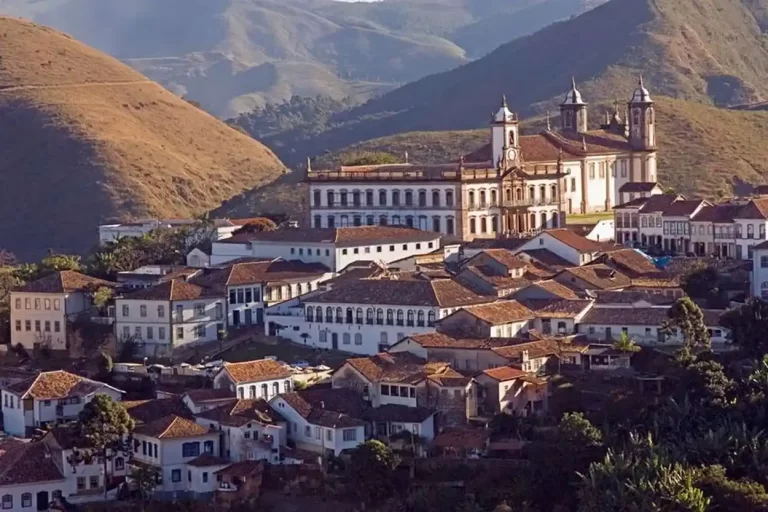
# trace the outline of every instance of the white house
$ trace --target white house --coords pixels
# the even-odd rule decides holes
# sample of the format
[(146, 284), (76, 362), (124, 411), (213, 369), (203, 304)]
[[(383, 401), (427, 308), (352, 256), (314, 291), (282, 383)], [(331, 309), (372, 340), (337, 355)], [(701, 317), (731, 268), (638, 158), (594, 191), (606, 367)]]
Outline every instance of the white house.
[[(636, 307), (629, 306), (619, 307), (605, 307), (601, 305), (591, 308), (581, 320), (577, 327), (579, 333), (586, 335), (589, 340), (596, 341), (612, 342), (620, 339), (622, 332), (626, 332), (634, 341), (641, 345), (657, 346), (672, 345), (679, 345), (683, 343), (682, 333), (671, 335), (664, 333), (661, 327), (663, 322), (667, 319), (668, 306)], [(713, 349), (724, 349), (729, 342), (729, 334), (728, 330), (719, 325), (722, 311), (718, 310), (702, 310), (705, 322), (709, 332)]]
[[(133, 222), (114, 224), (99, 225), (99, 242), (103, 245), (127, 237), (141, 237), (157, 229), (171, 229), (192, 228), (200, 222), (195, 219), (146, 219)], [(225, 239), (232, 236), (234, 232), (252, 220), (247, 219), (212, 219), (212, 235), (215, 240)]]
[(768, 240), (755, 246), (753, 250), (753, 255), (751, 281), (751, 296), (760, 298), (764, 300), (768, 300)]
[(353, 262), (360, 261), (392, 262), (411, 256), (430, 253), (440, 248), (440, 234), (406, 227), (382, 226), (361, 226), (317, 229), (284, 229), (239, 235), (212, 243), (211, 265), (220, 265), (241, 258), (300, 260), (306, 263), (319, 263), (337, 273)]
[(433, 331), (435, 322), (461, 307), (480, 303), (491, 302), (495, 298), (480, 295), (451, 279), (437, 278), (433, 279), (419, 274), (397, 274), (374, 279), (365, 279), (341, 283), (326, 292), (313, 293), (267, 310), (266, 321), (271, 331), (296, 343), (302, 343), (312, 347), (337, 349), (358, 354), (373, 355), (406, 336)]
[(589, 263), (598, 257), (604, 248), (597, 242), (590, 240), (567, 229), (552, 229), (544, 231), (518, 247), (512, 252), (516, 254), (545, 249), (573, 265), (579, 266)]
[(187, 280), (201, 272), (200, 269), (174, 265), (147, 265), (128, 271), (122, 271), (117, 273), (117, 284), (124, 290), (143, 289), (151, 287), (173, 279), (183, 279)]
[[(192, 482), (191, 471), (186, 465), (205, 453), (215, 457), (219, 452), (219, 433), (186, 418), (171, 414), (137, 426), (133, 434), (133, 456), (131, 464), (135, 466), (146, 465), (156, 467), (160, 472), (162, 479), (155, 492), (161, 497), (196, 491), (196, 482)], [(225, 460), (215, 469), (217, 470), (227, 465)], [(213, 478), (213, 469), (207, 479)]]
[(482, 414), (486, 416), (492, 416), (499, 413), (512, 414), (527, 416), (542, 413), (547, 409), (548, 395), (548, 386), (547, 381), (538, 378), (523, 370), (507, 366), (503, 366), (495, 368), (486, 369), (475, 378), (485, 388), (484, 398), (481, 403)]
[(42, 442), (27, 442), (10, 438), (0, 441), (0, 477), (3, 481), (0, 485), (0, 509), (14, 512), (19, 512), (33, 510), (49, 510), (49, 504), (57, 497), (66, 496), (68, 483), (65, 474), (51, 455), (50, 449)]
[(658, 182), (630, 182), (623, 185), (619, 188), (619, 197), (616, 204), (622, 204), (627, 203), (639, 198), (646, 198), (655, 195), (659, 195), (665, 192)]
[(182, 401), (192, 414), (196, 414), (223, 406), (232, 401), (236, 396), (235, 392), (227, 388), (221, 388), (217, 389), (195, 389), (186, 391), (182, 396)]
[(2, 394), (3, 428), (5, 433), (14, 436), (27, 437), (35, 428), (65, 420), (76, 419), (86, 403), (98, 394), (104, 394), (118, 401), (122, 399), (122, 391), (106, 384), (81, 377), (62, 370), (43, 372), (35, 377), (3, 387)]
[(238, 261), (218, 270), (211, 270), (194, 282), (206, 287), (224, 290), (228, 299), (227, 316), (227, 324), (234, 327), (243, 325), (262, 324), (264, 320), (264, 309), (270, 305), (282, 302), (317, 289), (318, 284), (334, 276), (327, 267), (319, 263), (308, 263), (298, 260), (286, 261), (276, 260)]
[(269, 405), (288, 421), (288, 439), (292, 440), (298, 448), (314, 451), (324, 455), (330, 453), (337, 456), (344, 450), (355, 448), (366, 440), (366, 421), (360, 419), (366, 409), (366, 405), (359, 394), (354, 391), (346, 389), (308, 389), (303, 391), (284, 393), (271, 399)]
[(11, 343), (15, 345), (20, 344), (30, 351), (36, 346), (47, 346), (55, 350), (67, 350), (68, 319), (73, 321), (77, 314), (88, 310), (93, 306), (89, 293), (101, 287), (115, 287), (114, 283), (98, 279), (73, 271), (58, 271), (30, 283), (10, 293), (11, 312)]
[(285, 419), (279, 414), (264, 399), (231, 399), (228, 403), (219, 407), (198, 413), (195, 417), (198, 424), (219, 432), (221, 436), (221, 455), (230, 461), (237, 462), (245, 460), (263, 460), (277, 465), (281, 460), (281, 447), (287, 443), (287, 432)]
[(234, 363), (225, 362), (214, 378), (213, 384), (215, 389), (228, 389), (234, 397), (242, 399), (261, 399), (268, 400), (281, 393), (286, 393), (293, 390), (290, 370), (275, 361), (267, 359)]
[(115, 322), (116, 336), (123, 341), (132, 340), (142, 347), (144, 354), (153, 356), (168, 355), (173, 348), (190, 343), (199, 343), (217, 340), (218, 332), (225, 329), (226, 319), (225, 315), (226, 303), (223, 292), (193, 284), (181, 279), (174, 279), (147, 289), (137, 291), (116, 299), (115, 304), (116, 318)]

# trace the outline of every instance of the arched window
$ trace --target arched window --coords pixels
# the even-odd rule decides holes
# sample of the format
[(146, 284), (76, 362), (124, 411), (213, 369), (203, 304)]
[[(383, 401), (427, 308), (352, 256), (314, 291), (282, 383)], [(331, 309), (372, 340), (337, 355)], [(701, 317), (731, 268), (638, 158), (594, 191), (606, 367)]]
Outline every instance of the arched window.
[(428, 317), (428, 326), (434, 326), (435, 322), (435, 312), (433, 311), (429, 311), (428, 314), (427, 319)]
[(528, 199), (533, 200), (535, 199), (535, 189), (533, 186), (529, 186), (528, 189)]
[(425, 190), (419, 190), (418, 193), (418, 205), (421, 207), (426, 207), (427, 205), (427, 195)]
[(468, 194), (468, 201), (470, 209), (475, 207), (475, 195), (474, 191), (469, 191)]
[(750, 238), (754, 238), (754, 225), (752, 224), (748, 224), (747, 227), (747, 237)]
[(2, 509), (12, 509), (13, 507), (13, 496), (10, 494), (6, 494), (2, 496)]
[(32, 494), (30, 493), (23, 493), (21, 496), (21, 502), (22, 508), (27, 508), (32, 506)]
[(380, 190), (379, 193), (379, 206), (386, 206), (387, 204), (387, 194), (386, 190)]
[(321, 206), (321, 193), (319, 190), (315, 190), (313, 195), (314, 197), (314, 205), (317, 207)]
[(313, 322), (314, 320), (314, 308), (310, 306), (306, 308), (306, 321), (309, 322)]
[(374, 192), (371, 190), (367, 190), (366, 193), (366, 205), (369, 206), (374, 206)]
[(406, 190), (405, 193), (405, 205), (408, 206), (412, 206), (413, 204), (413, 192), (410, 190)]
[(397, 310), (397, 325), (401, 326), (404, 325), (404, 314), (403, 310)]
[(353, 226), (357, 227), (361, 226), (361, 216), (359, 215), (354, 215), (353, 218)]
[(511, 202), (512, 200), (512, 189), (506, 189), (505, 192), (505, 197), (506, 201)]
[(531, 213), (530, 216), (530, 224), (529, 229), (531, 230), (536, 229), (536, 215), (533, 213)]
[(497, 206), (497, 194), (496, 190), (491, 190), (490, 195), (490, 205), (493, 206)]
[(547, 217), (546, 212), (541, 212), (541, 229), (545, 229), (547, 226)]
[(342, 190), (340, 193), (340, 205), (344, 207), (348, 206), (348, 194), (346, 190)]
[(354, 190), (352, 194), (352, 196), (353, 206), (357, 207), (361, 206), (361, 195), (359, 190)]
[(355, 336), (355, 345), (362, 345), (363, 342), (361, 333), (356, 333)]
[(433, 190), (432, 193), (432, 207), (436, 207), (440, 206), (440, 194), (439, 190)]
[(368, 308), (366, 312), (366, 323), (371, 326), (374, 322), (374, 309), (372, 308)]
[(542, 186), (539, 186), (539, 190), (540, 200), (543, 202), (547, 201), (546, 200), (546, 188), (544, 185), (540, 185)]
[(278, 395), (280, 392), (279, 388), (279, 384), (278, 382), (274, 382), (272, 385), (273, 389), (273, 395)]
[(388, 309), (386, 315), (386, 321), (387, 325), (394, 325), (394, 312), (392, 309)]
[(417, 326), (422, 327), (426, 326), (425, 325), (425, 316), (423, 311), (418, 311), (417, 316)]
[(559, 219), (558, 212), (554, 211), (552, 212), (551, 213), (551, 228), (555, 228), (559, 227)]
[(316, 309), (316, 320), (318, 323), (322, 323), (323, 319), (323, 312), (322, 307), (318, 306)]
[(414, 326), (414, 314), (413, 310), (408, 310), (407, 315), (407, 325), (410, 326)]
[(261, 397), (266, 399), (268, 395), (268, 385), (266, 384), (262, 384), (261, 387)]
[(333, 308), (329, 306), (327, 307), (326, 308), (326, 322), (331, 323), (333, 322)]
[(392, 225), (399, 225), (401, 224), (401, 220), (399, 215), (393, 215), (392, 220)]
[(334, 228), (336, 224), (335, 221), (335, 216), (333, 215), (329, 215), (327, 218), (327, 227), (332, 228)]
[(641, 216), (641, 227), (647, 227), (647, 217), (645, 216)]
[(378, 325), (383, 325), (384, 321), (384, 312), (382, 308), (378, 308), (376, 312), (377, 322)]
[[(354, 322), (353, 315), (354, 315), (353, 308), (349, 307), (346, 308), (346, 313), (345, 317), (346, 321), (347, 324), (351, 324)], [(337, 315), (341, 315), (341, 308), (337, 308)], [(338, 321), (341, 322), (341, 320)]]
[(481, 190), (479, 194), (479, 199), (480, 207), (484, 209), (487, 205), (486, 200), (486, 192), (485, 190)]
[(395, 206), (399, 206), (400, 204), (400, 191), (398, 190), (393, 190), (392, 193), (392, 205)]
[(562, 321), (559, 321), (557, 325), (557, 332), (560, 334), (565, 334), (567, 329), (567, 325), (566, 322)]
[(341, 227), (348, 227), (349, 225), (349, 219), (347, 215), (341, 215), (340, 218), (340, 223)]
[(453, 206), (454, 201), (453, 192), (454, 191), (449, 190), (445, 192), (446, 206), (450, 207)]
[(476, 221), (475, 217), (470, 217), (469, 222), (470, 232), (471, 234), (475, 234), (476, 232)]
[(363, 309), (361, 308), (357, 308), (356, 311), (356, 323), (359, 324), (363, 324)]
[(344, 345), (348, 345), (351, 344), (351, 337), (349, 333), (343, 333), (342, 338), (342, 342)]
[(551, 185), (551, 191), (550, 196), (552, 201), (555, 202), (558, 200), (557, 185)]
[(412, 228), (414, 227), (414, 217), (409, 215), (410, 216), (406, 216), (405, 221), (406, 219), (406, 226)]
[(388, 336), (386, 331), (382, 331), (380, 334), (380, 344), (383, 345), (388, 345)]
[(205, 453), (207, 453), (212, 454), (214, 450), (214, 442), (210, 440), (209, 441), (205, 441), (203, 447)]
[(255, 399), (256, 397), (256, 387), (255, 385), (251, 385), (250, 387), (249, 385), (249, 398), (251, 399)]
[(520, 187), (519, 187), (515, 189), (515, 199), (518, 201), (522, 201), (523, 199), (523, 189)]
[(487, 221), (486, 217), (481, 217), (480, 221), (481, 231), (482, 233), (486, 233), (487, 231)]
[(327, 194), (327, 206), (333, 206), (335, 205), (334, 192), (332, 191), (328, 191)]
[(289, 380), (285, 380), (284, 383), (284, 392), (289, 393), (287, 392), (291, 392), (291, 381)]
[(496, 215), (492, 215), (491, 218), (491, 232), (496, 233), (498, 232), (498, 218)]

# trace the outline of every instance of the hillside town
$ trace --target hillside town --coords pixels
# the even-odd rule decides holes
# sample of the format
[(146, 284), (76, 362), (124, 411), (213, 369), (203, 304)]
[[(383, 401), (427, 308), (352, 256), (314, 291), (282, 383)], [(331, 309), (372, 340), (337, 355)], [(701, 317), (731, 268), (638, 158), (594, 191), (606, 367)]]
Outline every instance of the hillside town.
[[(97, 248), (86, 258), (52, 253), (36, 266), (5, 261), (8, 339), (0, 368), (3, 438), (0, 442), (0, 507), (4, 510), (76, 510), (94, 503), (188, 501), (224, 511), (254, 505), (273, 482), (340, 482), (368, 451), (382, 450), (416, 480), (430, 468), (451, 472), (460, 467), (506, 472), (547, 460), (535, 454), (535, 434), (622, 412), (623, 400), (660, 404), (680, 383), (669, 369), (677, 361), (712, 361), (755, 349), (768, 297), (768, 189), (759, 186), (749, 195), (715, 202), (671, 192), (657, 181), (654, 101), (641, 80), (621, 111), (617, 105), (600, 130), (588, 130), (586, 104), (574, 81), (564, 97), (558, 123), (535, 135), (522, 135), (505, 98), (490, 122), (490, 143), (454, 162), (430, 166), (407, 163), (319, 168), (310, 164), (306, 177), (309, 211), (298, 222), (259, 217), (236, 219), (150, 219), (99, 226)], [(363, 494), (370, 491), (372, 476), (357, 475)]]

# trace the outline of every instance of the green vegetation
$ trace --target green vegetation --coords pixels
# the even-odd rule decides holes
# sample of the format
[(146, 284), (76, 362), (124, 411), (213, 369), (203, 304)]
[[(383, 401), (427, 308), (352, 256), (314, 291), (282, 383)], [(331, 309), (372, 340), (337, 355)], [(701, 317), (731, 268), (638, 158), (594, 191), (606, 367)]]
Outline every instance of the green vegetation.
[(703, 313), (697, 304), (692, 301), (690, 297), (683, 297), (675, 301), (667, 312), (668, 318), (661, 327), (667, 335), (673, 336), (678, 332), (682, 334), (684, 346), (689, 349), (694, 348), (709, 347), (710, 339)]
[(621, 331), (620, 339), (614, 342), (613, 348), (620, 351), (625, 352), (638, 352), (642, 349), (631, 338), (627, 332)]

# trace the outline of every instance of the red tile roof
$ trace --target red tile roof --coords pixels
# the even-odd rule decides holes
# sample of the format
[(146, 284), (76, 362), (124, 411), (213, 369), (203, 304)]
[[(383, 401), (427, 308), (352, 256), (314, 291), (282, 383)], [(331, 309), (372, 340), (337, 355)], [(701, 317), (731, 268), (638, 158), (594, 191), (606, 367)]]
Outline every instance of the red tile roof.
[(470, 265), (472, 260), (476, 258), (482, 254), (486, 255), (502, 265), (509, 269), (521, 269), (527, 266), (526, 262), (512, 253), (510, 250), (496, 248), (498, 249), (485, 249), (480, 253), (469, 260)]
[(529, 358), (538, 358), (556, 355), (561, 352), (573, 352), (582, 353), (588, 350), (589, 345), (583, 342), (583, 336), (568, 336), (560, 338), (546, 338), (534, 341), (528, 341), (516, 344), (492, 349), (495, 353), (511, 362), (516, 363), (521, 362), (523, 352), (527, 350)]
[(487, 446), (491, 434), (490, 429), (474, 429), (455, 427), (448, 427), (435, 437), (434, 445), (441, 448), (456, 448), (481, 450)]
[(209, 434), (210, 430), (204, 426), (200, 425), (189, 419), (171, 414), (139, 426), (134, 430), (135, 434), (161, 439), (194, 437)]
[(663, 209), (662, 216), (667, 217), (686, 217), (692, 215), (700, 208), (709, 204), (706, 201), (698, 199), (694, 199), (692, 200), (680, 200), (672, 202), (670, 205)]
[(92, 277), (83, 274), (75, 271), (68, 270), (66, 271), (58, 271), (29, 283), (19, 288), (18, 291), (29, 293), (71, 293), (79, 291), (95, 290), (100, 287), (116, 287), (115, 283)]
[(546, 299), (534, 299), (532, 300), (523, 300), (522, 303), (529, 308), (537, 318), (575, 318), (591, 305), (593, 301), (587, 300), (570, 300), (558, 299), (554, 300)]
[(768, 219), (768, 198), (757, 198), (753, 199), (739, 211), (735, 218), (740, 219)]
[(350, 389), (340, 389), (320, 388), (280, 394), (281, 398), (310, 424), (324, 426), (330, 428), (341, 428), (363, 426), (367, 423), (361, 419), (366, 413), (368, 406), (363, 400), (360, 394)]
[[(434, 348), (481, 350), (485, 350), (508, 345), (512, 343), (519, 343), (521, 340), (514, 338), (481, 338), (463, 337), (440, 333), (428, 333), (407, 337), (425, 349)], [(390, 353), (390, 355), (395, 354), (399, 353)]]
[(251, 261), (234, 263), (220, 270), (214, 271), (196, 279), (192, 282), (207, 287), (216, 287), (233, 286), (317, 278), (330, 272), (330, 268), (318, 263), (308, 263), (298, 260), (285, 261), (279, 260), (277, 261)]
[(106, 388), (116, 389), (101, 382), (95, 381), (61, 370), (44, 372), (35, 377), (9, 385), (6, 389), (11, 392), (20, 395), (21, 399), (30, 397), (40, 400), (50, 400), (64, 398), (72, 396), (86, 396)]
[(637, 277), (655, 274), (660, 274), (659, 270), (650, 258), (634, 249), (625, 248), (607, 253), (599, 258), (599, 262), (618, 267), (623, 272), (628, 272), (629, 277)]
[[(581, 322), (582, 324), (627, 326), (634, 325), (654, 326), (659, 327), (667, 318), (668, 307), (648, 307), (644, 308), (626, 307), (594, 307), (585, 315)], [(703, 310), (705, 324), (709, 327), (715, 327), (719, 326), (720, 318), (724, 311), (718, 310)]]
[(28, 484), (35, 484), (54, 481), (63, 481), (65, 477), (57, 466), (45, 443), (41, 442), (22, 442), (11, 438), (0, 442), (0, 485), (4, 486)]
[(535, 318), (534, 313), (524, 305), (517, 301), (513, 300), (507, 300), (493, 303), (467, 307), (452, 314), (456, 314), (463, 310), (475, 317), (491, 325), (499, 325), (525, 321)]
[(373, 356), (348, 359), (345, 364), (351, 366), (371, 382), (385, 382), (409, 384), (416, 384), (423, 381), (431, 375), (437, 375), (450, 369), (448, 363), (438, 362), (429, 362), (417, 356), (407, 352), (391, 352), (389, 353), (380, 353)]
[(221, 458), (207, 452), (206, 452), (192, 460), (185, 463), (194, 467), (228, 466), (231, 463), (226, 459)]
[(619, 190), (620, 193), (647, 193), (651, 192), (660, 185), (656, 182), (629, 182), (622, 185)]
[(290, 228), (249, 234), (248, 241), (264, 242), (326, 243), (334, 244), (338, 247), (345, 247), (391, 243), (426, 242), (440, 238), (440, 234), (406, 227), (394, 226), (360, 226), (356, 227), (323, 228), (319, 229), (313, 228), (300, 229)]
[(619, 289), (627, 287), (631, 285), (631, 279), (622, 273), (603, 264), (599, 264), (580, 267), (573, 267), (565, 270), (555, 277), (557, 281), (570, 287), (582, 287), (575, 281), (578, 279), (587, 283), (587, 289), (596, 290)]
[(554, 229), (546, 230), (538, 236), (545, 236), (544, 233), (567, 245), (581, 253), (588, 253), (599, 252), (601, 249), (601, 245), (594, 241), (590, 240), (567, 229), (563, 228), (559, 229)]
[(179, 396), (174, 398), (155, 399), (149, 400), (129, 401), (121, 402), (123, 406), (134, 420), (139, 424), (148, 423), (156, 420), (171, 414), (192, 419), (193, 417), (191, 413)]
[(203, 404), (211, 402), (219, 402), (225, 400), (234, 398), (233, 393), (227, 389), (196, 389), (183, 392), (194, 404)]
[(553, 295), (562, 299), (575, 300), (580, 299), (579, 295), (572, 289), (554, 280), (547, 280), (534, 283), (530, 286), (537, 287)]
[(484, 370), (483, 373), (489, 377), (500, 382), (503, 382), (517, 379), (526, 375), (527, 373), (519, 369), (506, 366), (504, 367), (500, 367)]
[(125, 296), (125, 299), (136, 300), (180, 301), (194, 300), (204, 298), (215, 298), (224, 296), (223, 291), (206, 288), (186, 281), (182, 279), (174, 279), (149, 288), (131, 293)]
[(261, 399), (232, 399), (229, 403), (207, 411), (196, 414), (196, 417), (217, 422), (223, 425), (238, 427), (254, 422), (260, 423), (266, 425), (275, 425), (281, 421), (285, 421), (280, 414), (273, 410), (265, 400)]
[(291, 371), (275, 361), (268, 359), (262, 359), (235, 363), (225, 362), (220, 371), (226, 371), (234, 383), (239, 384), (269, 380), (273, 380), (291, 378)]

